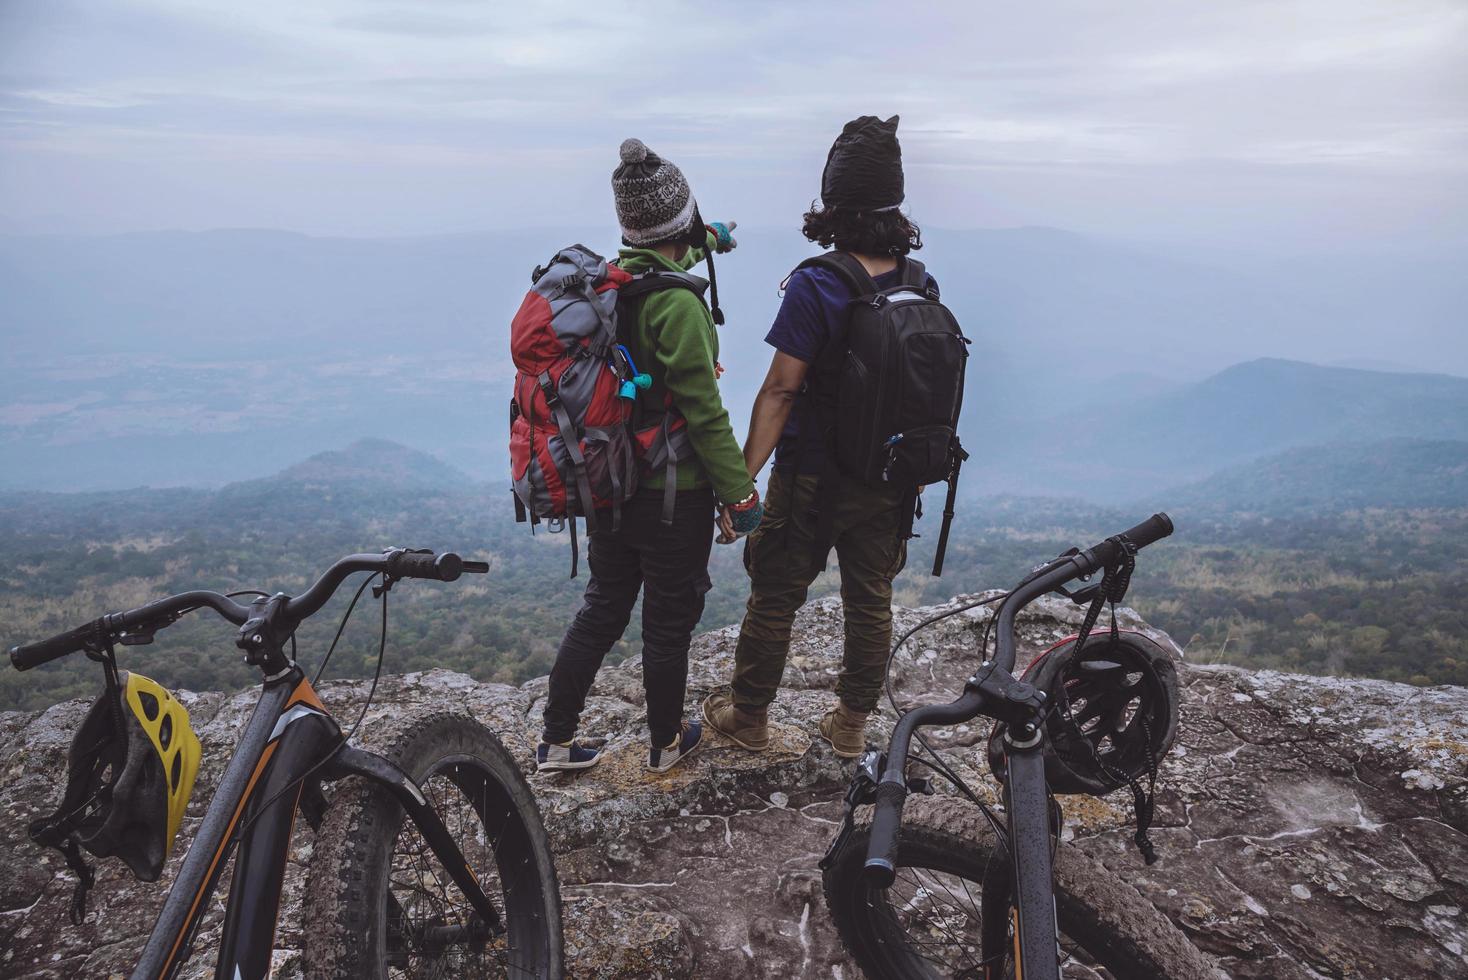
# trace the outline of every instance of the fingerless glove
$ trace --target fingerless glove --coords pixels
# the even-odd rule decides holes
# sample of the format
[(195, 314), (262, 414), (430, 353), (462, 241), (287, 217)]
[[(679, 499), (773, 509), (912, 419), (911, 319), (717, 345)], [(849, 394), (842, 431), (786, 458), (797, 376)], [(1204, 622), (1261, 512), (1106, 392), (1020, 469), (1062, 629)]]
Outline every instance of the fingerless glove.
[(706, 225), (706, 230), (715, 237), (715, 252), (720, 255), (732, 251), (737, 245), (737, 241), (732, 237), (732, 232), (737, 226), (737, 222), (732, 221), (727, 223), (719, 222), (713, 222)]
[(762, 520), (764, 510), (763, 505), (757, 490), (744, 500), (736, 504), (727, 505), (726, 511), (730, 518), (736, 536), (745, 536), (757, 530)]

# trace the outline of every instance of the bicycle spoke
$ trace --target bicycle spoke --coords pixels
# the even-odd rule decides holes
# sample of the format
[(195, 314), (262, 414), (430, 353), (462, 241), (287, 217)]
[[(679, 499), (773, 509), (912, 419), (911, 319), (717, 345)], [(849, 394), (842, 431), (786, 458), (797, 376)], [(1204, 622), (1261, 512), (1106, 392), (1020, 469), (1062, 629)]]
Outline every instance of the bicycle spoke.
[[(454, 926), (466, 930), (484, 926), (468, 897), (452, 881), (421, 832), (411, 821), (404, 821), (395, 844), (388, 888), (401, 899), (402, 919), (397, 940), (403, 956), (391, 976), (499, 977), (534, 973), (540, 969), (535, 957), (514, 945), (512, 923), (543, 922), (543, 914), (531, 903), (498, 902), (502, 923), (508, 931), (493, 938), (485, 928), (483, 936), (431, 930)], [(455, 762), (423, 779), (420, 789), (491, 901), (510, 892), (528, 869), (533, 872), (533, 855), (522, 853), (523, 839), (514, 802), (497, 793), (488, 778)], [(529, 936), (539, 932), (533, 925), (520, 927)]]
[[(960, 886), (970, 900), (969, 908), (961, 906), (957, 898), (959, 890), (937, 877), (938, 873), (930, 869), (904, 868), (899, 871), (898, 880), (913, 886), (913, 894), (899, 905), (889, 898), (893, 911), (908, 918), (907, 937), (913, 945), (950, 950), (949, 954), (940, 961), (946, 968), (980, 966), (977, 938), (965, 938), (954, 930), (965, 934), (976, 932), (981, 921), (978, 910), (965, 886)], [(926, 942), (913, 934), (912, 926), (924, 929), (930, 935), (943, 935), (948, 942)], [(924, 881), (921, 875), (925, 870), (929, 879)]]

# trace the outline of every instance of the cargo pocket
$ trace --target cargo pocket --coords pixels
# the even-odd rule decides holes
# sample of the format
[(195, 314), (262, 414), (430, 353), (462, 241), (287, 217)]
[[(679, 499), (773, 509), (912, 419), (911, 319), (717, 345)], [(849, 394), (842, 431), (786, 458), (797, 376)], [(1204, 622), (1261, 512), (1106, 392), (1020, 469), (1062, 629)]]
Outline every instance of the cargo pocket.
[(885, 576), (889, 582), (895, 579), (905, 567), (907, 561), (908, 543), (904, 540), (898, 540), (896, 544), (895, 553)]
[(747, 536), (743, 556), (745, 569), (751, 579), (755, 579), (761, 570), (767, 571), (785, 560), (788, 549), (788, 535), (789, 521), (787, 517), (771, 518), (767, 517), (756, 531)]

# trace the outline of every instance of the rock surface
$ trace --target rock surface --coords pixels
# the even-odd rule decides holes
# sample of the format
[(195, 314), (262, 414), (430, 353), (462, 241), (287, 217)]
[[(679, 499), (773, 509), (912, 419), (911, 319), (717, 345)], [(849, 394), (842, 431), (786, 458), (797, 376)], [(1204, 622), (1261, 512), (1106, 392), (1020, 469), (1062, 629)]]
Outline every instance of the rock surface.
[[(1179, 744), (1165, 762), (1154, 837), (1163, 860), (1149, 869), (1131, 848), (1125, 797), (1064, 799), (1068, 838), (1150, 899), (1231, 976), (1242, 978), (1388, 977), (1397, 980), (1468, 975), (1468, 691), (1183, 665), (1184, 701)], [(824, 599), (802, 613), (783, 694), (772, 714), (777, 734), (772, 752), (755, 756), (714, 738), (684, 765), (659, 777), (642, 772), (641, 683), (636, 661), (603, 671), (584, 718), (583, 733), (610, 739), (607, 761), (586, 773), (532, 778), (559, 854), (572, 974), (579, 977), (855, 977), (822, 905), (817, 860), (835, 831), (849, 768), (811, 733), (831, 699), (842, 635), (838, 603)], [(72, 882), (58, 856), (29, 845), (24, 826), (55, 806), (70, 738), (87, 705), (69, 701), (37, 714), (0, 714), (0, 842), (0, 975), (58, 977), (125, 975), (161, 904), (165, 885), (138, 883), (112, 862), (103, 862), (85, 925), (73, 929), (65, 915)], [(514, 689), (437, 671), (384, 679), (363, 728), (369, 746), (374, 718), (445, 706), (473, 713), (528, 761), (546, 689), (544, 678)], [(919, 633), (895, 660), (893, 675), (898, 702), (955, 693), (972, 667), (990, 611), (976, 607)], [(184, 694), (207, 758), (181, 836), (190, 835), (256, 695)], [(300, 909), (313, 836), (303, 826), (296, 834), (278, 935), (277, 976), (299, 975)], [(728, 678), (736, 630), (726, 628), (696, 639), (690, 674), (690, 706)], [(1022, 648), (1029, 657), (1074, 631), (1080, 612), (1062, 601), (1041, 600), (1020, 621)], [(972, 724), (936, 734), (967, 779), (992, 793), (980, 756), (988, 726)], [(216, 898), (185, 976), (208, 976), (223, 900)], [(345, 718), (355, 718), (365, 684), (326, 684), (322, 697)], [(898, 612), (899, 631), (962, 603)], [(1171, 642), (1123, 610), (1123, 624)], [(894, 717), (890, 708), (874, 718), (883, 737)]]

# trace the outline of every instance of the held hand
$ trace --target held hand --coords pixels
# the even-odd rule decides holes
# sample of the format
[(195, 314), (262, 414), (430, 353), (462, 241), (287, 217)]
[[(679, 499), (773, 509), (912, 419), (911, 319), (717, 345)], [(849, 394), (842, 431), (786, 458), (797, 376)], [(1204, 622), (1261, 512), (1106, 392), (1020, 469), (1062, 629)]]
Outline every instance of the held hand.
[(737, 538), (733, 526), (732, 519), (724, 505), (720, 504), (718, 508), (717, 523), (719, 533), (716, 539), (717, 543), (724, 545), (732, 544)]
[(715, 237), (715, 254), (725, 254), (737, 248), (737, 241), (733, 238), (732, 233), (737, 226), (737, 221), (715, 222), (707, 224), (706, 229)]

